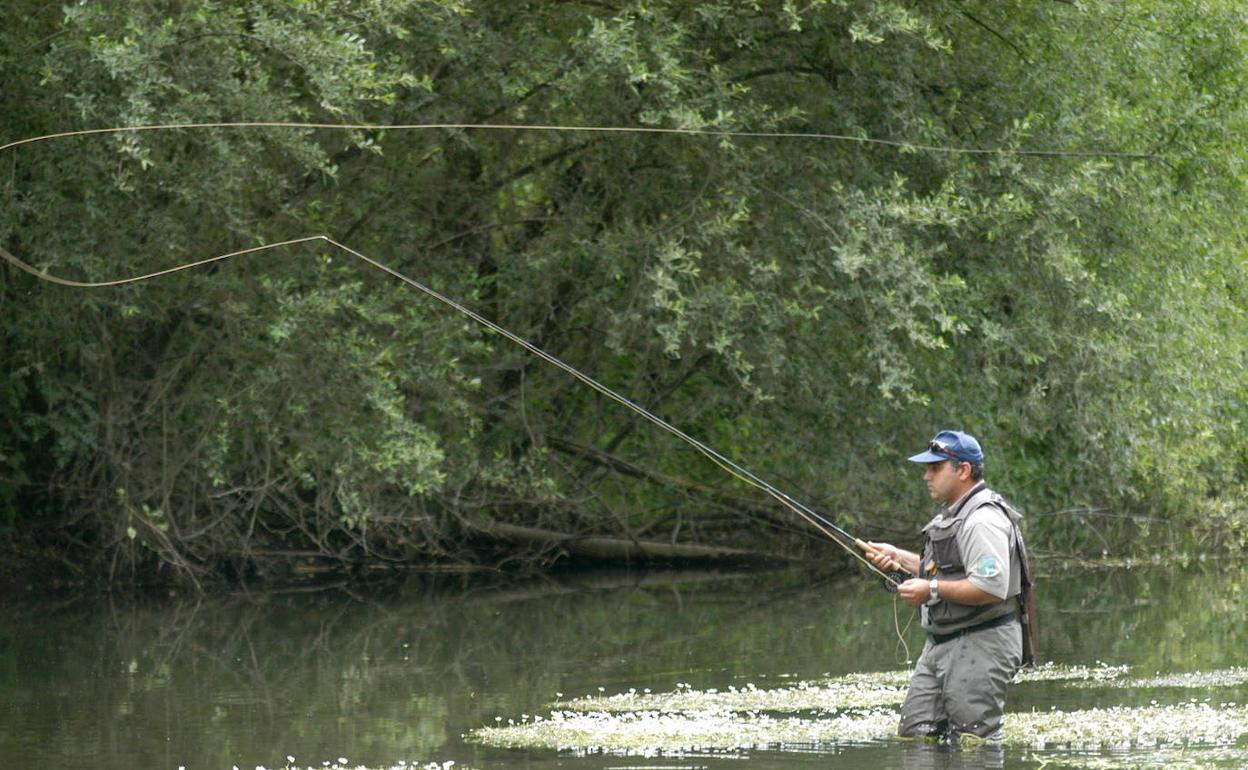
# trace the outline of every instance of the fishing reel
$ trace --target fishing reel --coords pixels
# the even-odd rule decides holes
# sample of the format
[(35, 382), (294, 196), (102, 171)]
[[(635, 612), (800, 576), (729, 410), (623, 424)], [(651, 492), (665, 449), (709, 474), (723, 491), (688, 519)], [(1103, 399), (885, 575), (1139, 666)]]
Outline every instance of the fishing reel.
[[(895, 594), (899, 585), (913, 576), (901, 568), (901, 564), (895, 554), (887, 555), (883, 553), (878, 545), (855, 539), (853, 544), (867, 555), (859, 557), (869, 569), (882, 577), (884, 586), (888, 592)], [(884, 556), (888, 557), (882, 560)]]
[(887, 578), (883, 581), (885, 589), (890, 593), (896, 594), (899, 584), (913, 577), (910, 573), (900, 570), (894, 570), (884, 573)]

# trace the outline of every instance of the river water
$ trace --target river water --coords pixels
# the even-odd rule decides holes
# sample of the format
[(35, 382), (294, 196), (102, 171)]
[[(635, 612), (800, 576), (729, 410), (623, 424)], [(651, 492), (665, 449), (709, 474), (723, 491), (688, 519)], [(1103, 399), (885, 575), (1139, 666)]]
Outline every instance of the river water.
[[(497, 584), (448, 579), (333, 587), (302, 593), (243, 593), (199, 599), (7, 596), (0, 624), (0, 756), (19, 767), (99, 770), (357, 766), (374, 767), (453, 762), (460, 768), (860, 768), (1126, 766), (1164, 765), (1164, 752), (1128, 742), (1105, 747), (1018, 745), (968, 750), (882, 739), (810, 742), (706, 751), (686, 748), (598, 753), (542, 747), (500, 748), (483, 745), (470, 731), (549, 714), (552, 700), (626, 693), (792, 688), (857, 673), (905, 670), (907, 653), (896, 630), (912, 615), (869, 578), (801, 572), (737, 574), (592, 572)], [(1076, 688), (1059, 681), (1012, 684), (1008, 709), (1020, 720), (1028, 713), (1200, 703), (1214, 714), (1248, 702), (1244, 580), (1239, 569), (1079, 569), (1045, 579), (1040, 596), (1043, 657), (1058, 670), (1130, 671), (1103, 686)], [(1232, 733), (1182, 754), (1218, 768), (1248, 763), (1243, 736)], [(923, 636), (915, 623), (902, 636), (916, 656)], [(819, 722), (821, 712), (807, 710), (798, 715)]]

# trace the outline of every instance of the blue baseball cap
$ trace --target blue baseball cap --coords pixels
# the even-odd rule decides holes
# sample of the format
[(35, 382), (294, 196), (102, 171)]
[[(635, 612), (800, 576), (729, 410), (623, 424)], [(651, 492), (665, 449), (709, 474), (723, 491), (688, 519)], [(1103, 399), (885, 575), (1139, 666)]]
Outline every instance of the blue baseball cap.
[(925, 451), (908, 458), (913, 463), (933, 463), (954, 460), (979, 465), (983, 465), (983, 453), (978, 441), (972, 435), (959, 431), (941, 430), (931, 441)]

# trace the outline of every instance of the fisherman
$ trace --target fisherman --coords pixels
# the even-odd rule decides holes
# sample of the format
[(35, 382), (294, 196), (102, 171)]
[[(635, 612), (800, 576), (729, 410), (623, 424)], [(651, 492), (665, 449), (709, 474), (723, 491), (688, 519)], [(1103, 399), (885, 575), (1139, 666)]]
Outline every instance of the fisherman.
[(929, 634), (912, 676), (898, 727), (901, 737), (934, 737), (956, 741), (962, 733), (1000, 741), (1006, 686), (1021, 665), (1029, 663), (1034, 645), (1020, 621), (1034, 622), (1034, 608), (1028, 616), (1031, 579), (1019, 526), (1020, 514), (983, 482), (983, 452), (975, 437), (961, 431), (940, 431), (925, 450), (908, 459), (924, 466), (924, 481), (932, 498), (947, 507), (924, 527), (921, 555), (884, 543), (863, 543), (869, 559), (881, 570), (903, 570), (912, 575), (896, 588), (901, 599), (920, 609), (921, 625)]

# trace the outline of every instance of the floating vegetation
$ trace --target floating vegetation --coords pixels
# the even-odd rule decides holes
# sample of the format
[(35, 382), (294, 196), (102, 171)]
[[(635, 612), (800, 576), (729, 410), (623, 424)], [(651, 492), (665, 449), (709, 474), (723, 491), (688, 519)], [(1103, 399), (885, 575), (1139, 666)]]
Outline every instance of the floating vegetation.
[(1232, 668), (1204, 672), (1195, 672), (1160, 675), (1144, 678), (1132, 678), (1121, 681), (1120, 685), (1124, 687), (1147, 688), (1198, 688), (1202, 689), (1239, 686), (1248, 682), (1248, 668), (1236, 667)]
[(1046, 770), (1058, 770), (1062, 768), (1077, 768), (1081, 770), (1224, 770), (1248, 766), (1248, 749), (1226, 746), (1220, 747), (1153, 749), (1091, 754), (1085, 753), (1069, 753), (1035, 752), (1026, 758), (1037, 762)]
[(1080, 665), (1060, 665), (1052, 663), (1045, 664), (1029, 669), (1024, 669), (1015, 676), (1014, 682), (1076, 681), (1089, 683), (1088, 686), (1097, 686), (1101, 683), (1119, 679), (1129, 672), (1130, 667), (1125, 665), (1114, 665), (1098, 662), (1092, 666)]
[(1248, 736), (1248, 707), (1226, 704), (1216, 705), (1202, 702), (1171, 705), (1152, 705), (1138, 708), (1128, 707), (1007, 714), (1004, 731), (1006, 744), (1028, 745), (1038, 748), (1057, 745), (1075, 748), (1139, 748), (1234, 745), (1242, 736)]
[[(591, 696), (559, 702), (547, 717), (535, 716), (475, 731), (469, 738), (491, 746), (558, 749), (576, 752), (650, 756), (698, 751), (729, 752), (749, 749), (846, 745), (888, 740), (895, 736), (899, 704), (903, 701), (910, 671), (857, 673), (819, 681), (800, 681), (784, 687), (761, 689), (751, 683), (738, 688), (696, 690), (682, 683), (670, 692), (631, 691), (612, 695)], [(1064, 749), (1063, 766), (1121, 768), (1144, 765), (1122, 764), (1139, 756), (1085, 754), (1089, 751), (1149, 751), (1195, 747), (1194, 761), (1219, 763), (1203, 750), (1209, 747), (1233, 747), (1248, 735), (1248, 705), (1196, 701), (1178, 704), (1099, 708), (1009, 713), (1004, 726), (1004, 744), (1036, 750)], [(1019, 673), (1016, 683), (1059, 682), (1072, 687), (1226, 687), (1248, 682), (1248, 668), (1128, 679), (1129, 667), (1097, 663), (1091, 666), (1046, 665)]]
[[(638, 711), (625, 713), (560, 711), (521, 722), (478, 730), (471, 737), (490, 746), (558, 749), (584, 753), (628, 754), (645, 756), (693, 751), (724, 751), (818, 745), (855, 744), (889, 739), (895, 735), (898, 713), (892, 708), (854, 710), (817, 717), (778, 717), (767, 714), (718, 710), (683, 712)], [(1004, 745), (1033, 748), (1112, 749), (1233, 745), (1248, 732), (1248, 706), (1216, 707), (1207, 703), (1008, 714), (1004, 728)]]
[[(834, 711), (896, 705), (903, 703), (911, 672), (907, 669), (883, 672), (855, 673), (825, 680), (801, 681), (782, 687), (762, 689), (751, 683), (719, 689), (697, 690), (686, 684), (678, 684), (674, 691), (656, 693), (632, 689), (623, 693), (608, 695), (589, 695), (552, 704), (554, 710), (613, 712), (657, 711), (664, 712), (699, 711), (758, 711), (791, 712), (813, 710)], [(1050, 663), (1018, 673), (1014, 682), (1080, 681), (1094, 685), (1120, 678), (1128, 672), (1129, 667), (1104, 664), (1067, 666)]]
[(626, 712), (645, 711), (677, 712), (684, 711), (769, 711), (840, 710), (901, 704), (904, 699), (910, 674), (908, 671), (858, 673), (819, 682), (801, 681), (784, 687), (761, 689), (752, 683), (739, 687), (731, 686), (723, 690), (717, 689), (698, 690), (679, 683), (675, 691), (658, 693), (630, 691), (608, 696), (589, 696), (553, 704), (553, 708), (575, 711)]
[[(279, 770), (383, 770), (380, 768), (372, 768), (362, 765), (352, 765), (346, 757), (340, 757), (336, 760), (326, 760), (317, 765), (310, 766), (305, 769), (301, 764), (296, 764), (294, 756), (287, 756), (287, 763)], [(456, 767), (460, 770), (471, 770), (466, 767), (457, 765), (454, 760), (438, 761), (417, 761), (399, 760), (393, 764), (386, 766), (384, 770), (449, 770)], [(254, 770), (267, 770), (263, 765), (257, 765)], [(234, 766), (234, 770), (239, 770), (238, 766)]]
[[(553, 703), (551, 707), (556, 710), (614, 712), (654, 711), (669, 712), (692, 711), (767, 711), (790, 712), (812, 710), (833, 711), (895, 705), (903, 703), (911, 672), (907, 670), (851, 674), (825, 680), (801, 681), (782, 687), (762, 689), (751, 683), (719, 689), (697, 690), (686, 684), (677, 684), (676, 690), (656, 693), (631, 689), (627, 692), (609, 695), (591, 695)], [(1014, 683), (1027, 682), (1073, 681), (1088, 683), (1092, 686), (1118, 679), (1126, 674), (1130, 667), (1104, 664), (1067, 666), (1050, 663), (1018, 673)]]
[(859, 743), (887, 738), (896, 733), (897, 713), (892, 709), (850, 711), (839, 715), (815, 719), (792, 717), (780, 718), (754, 712), (708, 711), (677, 713), (646, 711), (619, 713), (601, 712), (555, 711), (549, 717), (475, 731), (472, 737), (488, 745), (515, 748), (551, 748), (582, 753), (599, 753), (649, 756), (692, 751), (722, 751), (804, 744)]

